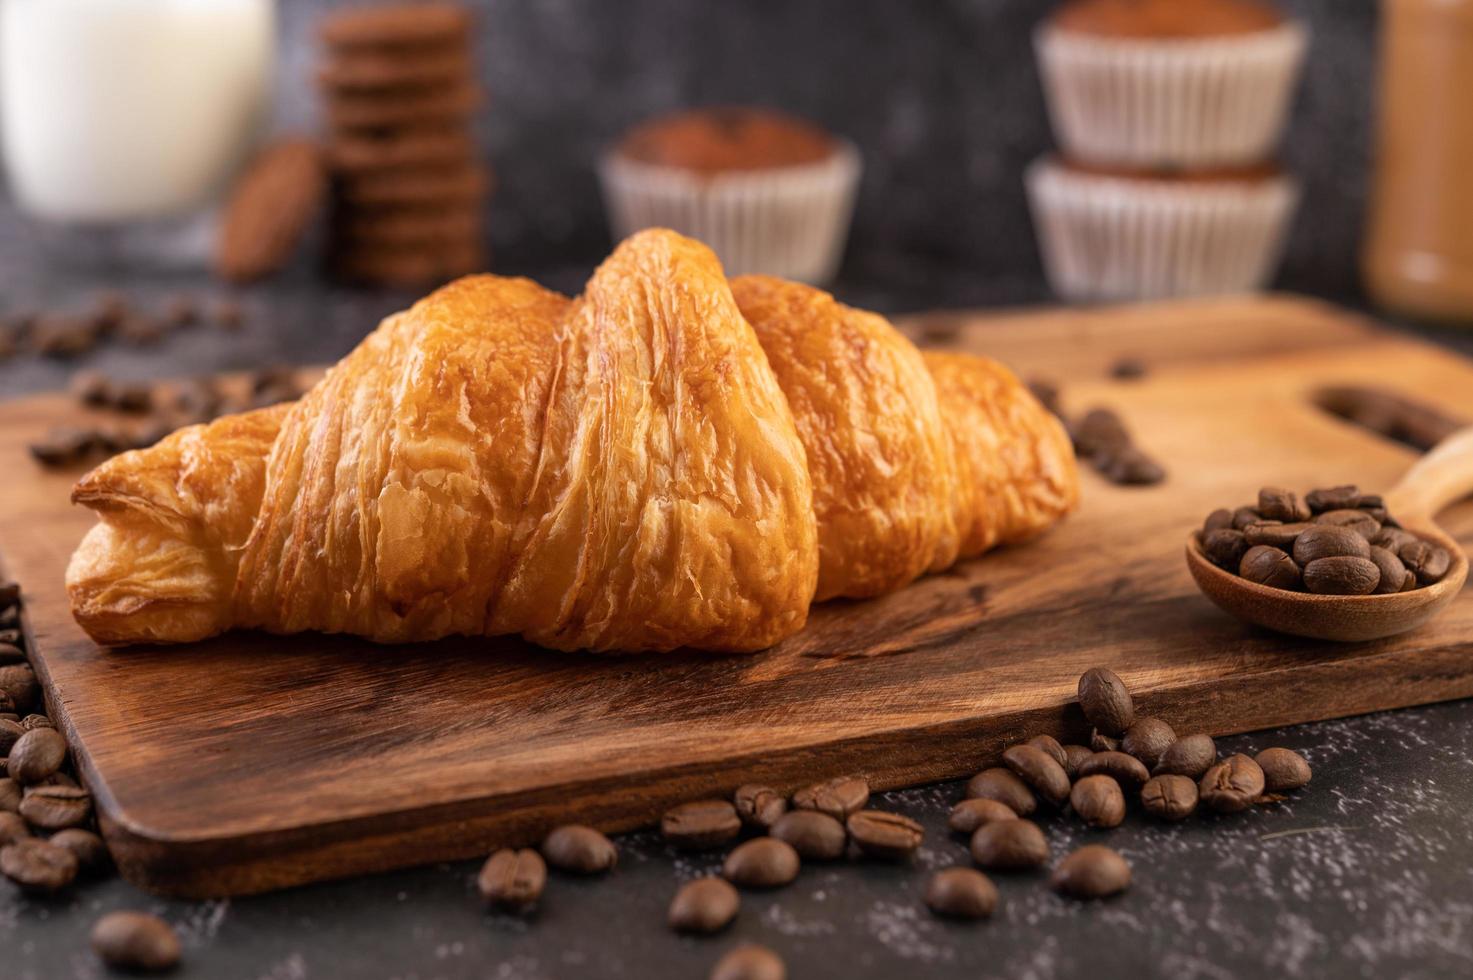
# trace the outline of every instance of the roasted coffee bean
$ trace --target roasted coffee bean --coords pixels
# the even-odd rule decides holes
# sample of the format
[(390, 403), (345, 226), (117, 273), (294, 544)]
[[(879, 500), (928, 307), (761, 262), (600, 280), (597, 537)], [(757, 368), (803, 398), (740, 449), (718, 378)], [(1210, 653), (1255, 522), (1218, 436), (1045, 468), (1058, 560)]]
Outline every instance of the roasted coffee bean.
[(691, 880), (679, 889), (669, 907), (667, 919), (669, 926), (678, 932), (704, 934), (713, 934), (727, 927), (736, 916), (740, 903), (739, 894), (730, 883), (720, 877), (709, 876)]
[(1299, 534), (1313, 525), (1303, 522), (1288, 523), (1276, 522), (1259, 522), (1248, 526), (1243, 532), (1245, 539), (1250, 546), (1265, 545), (1288, 551)]
[(1017, 870), (1036, 867), (1048, 860), (1048, 843), (1041, 829), (1033, 821), (1018, 819), (984, 824), (975, 831), (970, 842), (970, 852), (976, 863), (989, 870)]
[(54, 834), (48, 839), (51, 844), (69, 851), (77, 860), (80, 874), (97, 874), (109, 867), (111, 863), (110, 855), (101, 837), (89, 830), (78, 828), (67, 828)]
[(58, 892), (72, 883), (78, 872), (77, 860), (70, 851), (39, 839), (26, 837), (0, 848), (0, 872), (26, 891), (43, 894)]
[(152, 410), (154, 402), (153, 389), (149, 385), (137, 383), (115, 384), (111, 394), (111, 407), (120, 412), (135, 414), (142, 414)]
[(780, 839), (768, 836), (754, 838), (739, 845), (729, 853), (723, 864), (722, 874), (726, 879), (740, 886), (752, 888), (772, 888), (787, 885), (797, 877), (800, 869), (800, 856), (792, 846)]
[(1152, 769), (1153, 776), (1166, 774), (1186, 776), (1193, 780), (1199, 779), (1216, 760), (1216, 749), (1214, 741), (1206, 734), (1196, 734), (1179, 738), (1169, 746)]
[(1368, 595), (1375, 591), (1380, 581), (1380, 569), (1367, 558), (1344, 556), (1318, 558), (1304, 566), (1302, 576), (1305, 587), (1310, 593), (1332, 595)]
[(0, 812), (18, 812), (23, 793), (21, 785), (7, 777), (0, 777)]
[(841, 777), (810, 786), (794, 794), (792, 804), (795, 809), (817, 810), (842, 821), (851, 814), (863, 809), (868, 802), (870, 793), (868, 782), (860, 777)]
[(1402, 546), (1419, 541), (1416, 536), (1400, 528), (1383, 526), (1371, 543), (1387, 550), (1394, 554), (1398, 554)]
[(1260, 522), (1266, 518), (1253, 507), (1249, 506), (1237, 507), (1233, 512), (1232, 528), (1241, 532), (1249, 525)]
[(1352, 509), (1325, 511), (1314, 518), (1314, 525), (1330, 525), (1342, 527), (1360, 535), (1369, 543), (1381, 532), (1381, 523), (1363, 511)]
[(680, 849), (695, 850), (711, 848), (734, 839), (741, 831), (741, 822), (732, 803), (726, 800), (713, 799), (695, 801), (674, 807), (662, 816), (661, 831), (666, 842)]
[(1099, 828), (1109, 828), (1119, 826), (1123, 821), (1126, 809), (1124, 797), (1118, 783), (1107, 775), (1094, 775), (1081, 778), (1072, 788), (1069, 799), (1072, 808), (1088, 826)]
[(1143, 763), (1136, 757), (1120, 751), (1103, 751), (1094, 754), (1080, 765), (1078, 772), (1078, 779), (1093, 775), (1108, 775), (1123, 787), (1131, 789), (1144, 784), (1150, 778), (1150, 773)]
[(7, 756), (15, 743), (28, 731), (18, 721), (0, 720), (0, 756)]
[(1266, 545), (1255, 545), (1246, 551), (1239, 565), (1238, 574), (1247, 580), (1273, 588), (1296, 591), (1301, 585), (1301, 572), (1289, 554), (1277, 547)]
[(830, 861), (844, 856), (848, 835), (842, 823), (829, 815), (813, 810), (794, 810), (786, 813), (775, 822), (769, 832), (771, 836), (791, 845), (804, 860)]
[(83, 789), (64, 786), (33, 786), (25, 793), (18, 811), (32, 826), (47, 830), (58, 830), (78, 826), (86, 822), (92, 811), (92, 799), (89, 793)]
[(1198, 784), (1193, 778), (1184, 775), (1165, 774), (1154, 776), (1142, 787), (1140, 797), (1145, 811), (1158, 818), (1173, 821), (1183, 819), (1195, 811), (1199, 797)]
[(1334, 487), (1313, 489), (1305, 497), (1305, 502), (1315, 514), (1331, 511), (1356, 507), (1361, 498), (1358, 487), (1351, 485), (1343, 485)]
[(1306, 759), (1288, 748), (1268, 748), (1258, 754), (1253, 758), (1263, 772), (1265, 791), (1272, 793), (1292, 791), (1301, 788), (1311, 780), (1311, 771)]
[(969, 799), (978, 798), (995, 800), (1007, 806), (1020, 816), (1028, 816), (1036, 810), (1037, 804), (1033, 793), (1023, 781), (1011, 771), (1004, 768), (995, 767), (984, 770), (971, 778), (967, 784), (966, 795)]
[(1043, 750), (1031, 745), (1014, 745), (1003, 752), (1003, 760), (1007, 767), (1032, 788), (1038, 796), (1055, 806), (1061, 805), (1069, 796), (1070, 780), (1062, 766), (1051, 756)]
[(0, 628), (0, 642), (13, 646), (19, 645), (22, 641), (22, 635), (18, 628)]
[(764, 829), (769, 829), (787, 810), (787, 800), (775, 790), (768, 787), (755, 784), (746, 784), (736, 790), (734, 796), (734, 806), (742, 822), (748, 826)]
[(1101, 666), (1086, 671), (1079, 679), (1077, 693), (1081, 708), (1088, 722), (1097, 730), (1107, 736), (1120, 736), (1134, 721), (1135, 716), (1133, 700), (1125, 684), (1114, 672)]
[(37, 353), (44, 356), (62, 359), (76, 357), (93, 349), (100, 339), (101, 331), (92, 318), (57, 314), (47, 314), (37, 318), (28, 332), (29, 346)]
[(1077, 776), (1079, 767), (1083, 761), (1093, 754), (1094, 750), (1086, 746), (1075, 744), (1068, 744), (1063, 747), (1066, 756), (1065, 769), (1071, 780)]
[(180, 294), (170, 298), (163, 311), (162, 318), (167, 325), (172, 328), (181, 328), (196, 324), (200, 318), (200, 310), (198, 302), (190, 295)]
[(72, 788), (80, 788), (76, 780), (66, 773), (61, 771), (58, 771), (40, 782), (27, 787), (22, 791), (27, 793), (38, 786), (64, 786)]
[[(1096, 729), (1092, 729), (1090, 743), (1091, 753), (1119, 751), (1120, 740), (1106, 735)], [(1080, 765), (1084, 764), (1081, 759)]]
[(1236, 572), (1242, 557), (1249, 546), (1243, 532), (1238, 530), (1220, 529), (1205, 534), (1201, 541), (1202, 549), (1207, 558), (1215, 564), (1230, 571)]
[(541, 852), (547, 863), (560, 870), (581, 874), (600, 874), (611, 870), (617, 865), (618, 851), (612, 841), (597, 829), (583, 825), (574, 824), (557, 827), (547, 835), (541, 845)]
[(748, 943), (732, 949), (717, 961), (708, 980), (786, 980), (787, 972), (785, 964), (777, 954), (768, 948)]
[(156, 344), (162, 340), (166, 332), (166, 325), (152, 316), (136, 311), (132, 311), (120, 321), (113, 331), (114, 335), (128, 345), (141, 347)]
[(1125, 733), (1121, 742), (1121, 751), (1133, 756), (1140, 760), (1147, 769), (1151, 768), (1159, 761), (1161, 756), (1178, 738), (1171, 726), (1159, 719), (1151, 717), (1141, 717), (1136, 720)]
[(1265, 487), (1259, 490), (1257, 511), (1263, 519), (1280, 521), (1286, 523), (1308, 521), (1311, 517), (1311, 509), (1292, 491), (1276, 487)]
[(102, 372), (88, 370), (78, 372), (73, 375), (68, 387), (73, 396), (83, 405), (91, 407), (105, 407), (110, 403), (112, 390), (110, 381)]
[(1447, 550), (1420, 540), (1400, 547), (1398, 555), (1405, 567), (1415, 574), (1418, 582), (1423, 585), (1430, 585), (1439, 581), (1445, 576), (1451, 565), (1451, 557)]
[(1027, 740), (1026, 744), (1042, 750), (1052, 757), (1059, 765), (1067, 770), (1068, 758), (1063, 746), (1050, 735), (1037, 735)]
[(478, 889), (484, 903), (491, 908), (514, 912), (526, 912), (537, 904), (544, 888), (546, 879), (546, 865), (536, 850), (505, 848), (492, 854), (481, 869), (477, 881)]
[(993, 915), (999, 900), (997, 888), (987, 876), (973, 868), (953, 867), (938, 872), (931, 877), (925, 892), (925, 902), (932, 912), (940, 916), (968, 920), (986, 919)]
[(15, 606), (19, 601), (21, 594), (21, 589), (19, 583), (12, 581), (0, 581), (0, 610), (7, 610)]
[(918, 848), (924, 838), (924, 831), (919, 823), (904, 815), (874, 810), (863, 810), (849, 816), (846, 825), (850, 837), (865, 855), (890, 860), (898, 860), (908, 857)]
[(1233, 512), (1225, 508), (1219, 508), (1211, 513), (1205, 520), (1202, 529), (1202, 534), (1205, 535), (1215, 530), (1233, 528)]
[(136, 973), (162, 973), (170, 971), (178, 965), (181, 955), (180, 941), (171, 927), (157, 916), (133, 911), (116, 911), (103, 916), (95, 925), (91, 934), (91, 944), (95, 953), (112, 969)]
[(1131, 436), (1117, 412), (1106, 408), (1094, 408), (1086, 413), (1074, 426), (1073, 435), (1076, 446), (1081, 456), (1088, 458), (1115, 454), (1131, 446)]
[(1130, 486), (1152, 485), (1163, 481), (1167, 475), (1163, 466), (1138, 447), (1131, 445), (1107, 455), (1096, 455), (1092, 460), (1098, 472), (1112, 483)]
[(59, 428), (51, 430), (41, 441), (30, 444), (28, 448), (33, 458), (43, 466), (60, 467), (72, 465), (86, 458), (96, 450), (98, 443), (96, 432), (90, 429)]
[(38, 728), (50, 728), (54, 729), (54, 724), (49, 717), (39, 714), (29, 714), (19, 722), (24, 731), (29, 731)]
[(1237, 812), (1248, 808), (1264, 792), (1265, 780), (1263, 771), (1254, 760), (1242, 754), (1236, 754), (1212, 766), (1202, 778), (1199, 785), (1199, 796), (1202, 803), (1215, 811), (1223, 813)]
[[(0, 666), (24, 663), (26, 659), (26, 654), (19, 646), (8, 643), (0, 643)], [(14, 705), (9, 700), (9, 695), (0, 690), (0, 697), (5, 697), (5, 702), (13, 709)]]
[(1407, 570), (1397, 555), (1382, 547), (1373, 545), (1370, 550), (1370, 560), (1379, 570), (1379, 580), (1374, 592), (1378, 594), (1387, 594), (1400, 592), (1406, 580)]
[(18, 813), (9, 811), (0, 811), (0, 847), (31, 836), (30, 829), (26, 822)]
[(948, 819), (948, 827), (956, 832), (970, 835), (981, 825), (999, 820), (1017, 819), (1017, 814), (1004, 804), (995, 800), (978, 798), (961, 801), (952, 809)]
[(1081, 899), (1100, 899), (1120, 893), (1130, 885), (1131, 867), (1120, 854), (1112, 849), (1101, 845), (1092, 844), (1083, 846), (1066, 856), (1054, 871), (1050, 882), (1056, 890), (1071, 897)]
[(1147, 376), (1148, 368), (1145, 361), (1138, 357), (1127, 356), (1119, 359), (1112, 364), (1109, 372), (1111, 377), (1118, 380), (1134, 380)]
[[(1025, 383), (1030, 392), (1048, 412), (1063, 419), (1064, 414), (1058, 385), (1049, 379), (1033, 377)], [(948, 339), (954, 338), (954, 330), (948, 330)]]
[(59, 769), (66, 757), (66, 745), (64, 739), (53, 729), (42, 728), (25, 732), (18, 738), (9, 753), (8, 776), (23, 785), (37, 783), (49, 777)]
[(1302, 569), (1315, 560), (1328, 557), (1354, 557), (1368, 559), (1370, 546), (1367, 539), (1353, 531), (1336, 525), (1313, 525), (1297, 537), (1293, 549), (1293, 558)]

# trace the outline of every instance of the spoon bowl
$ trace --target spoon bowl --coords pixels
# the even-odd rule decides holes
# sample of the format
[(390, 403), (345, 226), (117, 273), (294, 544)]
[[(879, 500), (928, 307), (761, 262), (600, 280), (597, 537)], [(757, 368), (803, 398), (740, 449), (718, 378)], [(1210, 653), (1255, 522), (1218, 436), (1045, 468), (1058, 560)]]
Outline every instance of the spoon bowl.
[(1287, 591), (1251, 582), (1213, 564), (1204, 553), (1195, 531), (1189, 536), (1186, 548), (1187, 565), (1199, 589), (1221, 609), (1243, 620), (1286, 634), (1333, 641), (1366, 641), (1402, 633), (1422, 625), (1448, 605), (1465, 585), (1469, 562), (1460, 545), (1433, 522), (1433, 514), (1473, 491), (1473, 426), (1454, 433), (1417, 462), (1384, 497), (1387, 510), (1396, 517), (1406, 531), (1447, 550), (1452, 559), (1448, 571), (1440, 581), (1405, 592), (1359, 596), (1325, 595)]

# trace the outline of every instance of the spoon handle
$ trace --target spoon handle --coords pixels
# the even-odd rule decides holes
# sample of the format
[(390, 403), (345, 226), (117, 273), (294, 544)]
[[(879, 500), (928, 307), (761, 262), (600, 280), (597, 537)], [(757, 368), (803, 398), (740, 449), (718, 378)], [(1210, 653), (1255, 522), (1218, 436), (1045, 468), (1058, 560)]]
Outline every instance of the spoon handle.
[(1440, 442), (1413, 465), (1386, 495), (1393, 504), (1391, 513), (1432, 517), (1449, 505), (1473, 493), (1473, 425), (1458, 430)]

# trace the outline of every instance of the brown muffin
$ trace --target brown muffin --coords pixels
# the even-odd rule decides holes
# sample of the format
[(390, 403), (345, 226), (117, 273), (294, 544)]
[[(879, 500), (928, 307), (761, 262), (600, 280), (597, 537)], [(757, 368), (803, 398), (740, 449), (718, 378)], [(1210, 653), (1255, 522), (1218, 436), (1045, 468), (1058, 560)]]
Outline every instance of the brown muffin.
[(832, 157), (838, 145), (834, 138), (815, 125), (777, 111), (746, 107), (711, 107), (680, 112), (650, 120), (631, 130), (616, 148), (619, 156), (634, 162), (688, 170), (703, 174), (791, 167), (820, 162)]
[(1056, 10), (1050, 23), (1059, 30), (1084, 35), (1115, 38), (1164, 39), (1191, 39), (1248, 34), (1272, 29), (1284, 23), (1284, 16), (1268, 4), (1255, 0), (1072, 0)]

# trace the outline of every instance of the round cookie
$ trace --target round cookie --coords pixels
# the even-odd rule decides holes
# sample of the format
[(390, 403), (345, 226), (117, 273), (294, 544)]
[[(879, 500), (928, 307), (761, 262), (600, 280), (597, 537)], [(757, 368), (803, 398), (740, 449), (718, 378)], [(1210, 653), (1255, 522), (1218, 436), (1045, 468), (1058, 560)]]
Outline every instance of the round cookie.
[(492, 180), (489, 168), (473, 164), (445, 169), (422, 169), (366, 174), (345, 178), (340, 183), (341, 198), (351, 206), (414, 207), (443, 207), (481, 202), (490, 191)]
[(320, 39), (331, 47), (344, 48), (412, 46), (432, 45), (467, 37), (471, 23), (470, 11), (458, 3), (431, 3), (379, 5), (348, 8), (330, 14), (322, 19), (319, 30)]
[(287, 138), (271, 144), (255, 157), (233, 189), (220, 225), (215, 252), (215, 269), (222, 278), (238, 283), (260, 278), (283, 267), (323, 204), (327, 187), (327, 176), (322, 153), (316, 142), (303, 138)]
[(342, 250), (333, 255), (332, 270), (340, 279), (408, 288), (440, 283), (485, 269), (488, 263), (486, 250), (480, 243), (474, 243), (443, 249)]
[(348, 133), (337, 137), (328, 147), (330, 163), (335, 171), (354, 174), (397, 170), (406, 168), (445, 167), (471, 163), (476, 157), (475, 146), (468, 133), (463, 129), (417, 129), (391, 133), (379, 136)]
[(374, 130), (398, 126), (423, 126), (427, 124), (464, 120), (475, 112), (483, 102), (480, 90), (469, 82), (455, 86), (396, 92), (334, 94), (327, 101), (327, 113), (330, 124), (339, 131)]
[(319, 69), (317, 75), (319, 83), (324, 90), (349, 92), (459, 85), (471, 81), (473, 73), (472, 63), (465, 45), (448, 45), (443, 48), (417, 49), (413, 52), (393, 54), (372, 50), (340, 53)]
[(392, 211), (384, 213), (357, 212), (341, 220), (334, 232), (335, 238), (350, 247), (404, 247), (418, 245), (434, 245), (441, 246), (478, 240), (482, 234), (482, 217), (478, 208), (444, 211)]

